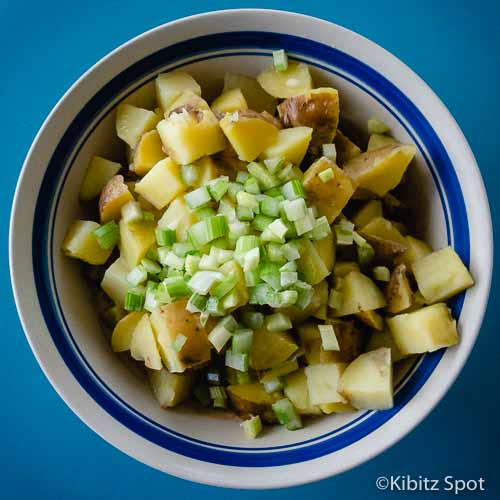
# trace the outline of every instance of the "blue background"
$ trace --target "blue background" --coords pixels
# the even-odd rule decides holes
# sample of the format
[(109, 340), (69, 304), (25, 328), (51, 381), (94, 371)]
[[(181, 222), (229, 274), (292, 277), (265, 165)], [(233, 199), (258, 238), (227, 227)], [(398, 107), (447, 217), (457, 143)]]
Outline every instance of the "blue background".
[(176, 18), (208, 10), (242, 7), (282, 8), (322, 17), (364, 34), (395, 54), (425, 79), (446, 104), (464, 131), (476, 156), (488, 190), (494, 224), (500, 203), (498, 163), (497, 159), (499, 99), (500, 35), (498, 28), (500, 10), (498, 1), (408, 1), (307, 2), (303, 0), (263, 2), (200, 2), (132, 1), (40, 2), (0, 0), (0, 52), (2, 63), (0, 89), (2, 144), (0, 198), (1, 257), (5, 265), (0, 268), (0, 297), (3, 331), (0, 335), (0, 351), (3, 355), (0, 382), (0, 428), (3, 432), (0, 448), (0, 498), (13, 499), (128, 499), (173, 496), (183, 499), (196, 495), (221, 499), (291, 499), (315, 496), (318, 500), (342, 496), (351, 499), (394, 497), (410, 495), (376, 491), (375, 480), (378, 476), (406, 474), (440, 479), (449, 474), (462, 479), (485, 477), (487, 492), (476, 496), (497, 499), (500, 495), (497, 454), (500, 437), (495, 415), (500, 409), (498, 383), (500, 359), (493, 313), (500, 299), (499, 288), (494, 276), (488, 312), (478, 342), (466, 366), (453, 388), (427, 419), (407, 437), (374, 460), (335, 478), (285, 491), (243, 492), (206, 487), (170, 477), (140, 464), (111, 447), (78, 420), (54, 392), (33, 358), (18, 320), (9, 284), (7, 239), (9, 214), (18, 173), (30, 144), (48, 112), (67, 89), (87, 68), (116, 46), (150, 28)]

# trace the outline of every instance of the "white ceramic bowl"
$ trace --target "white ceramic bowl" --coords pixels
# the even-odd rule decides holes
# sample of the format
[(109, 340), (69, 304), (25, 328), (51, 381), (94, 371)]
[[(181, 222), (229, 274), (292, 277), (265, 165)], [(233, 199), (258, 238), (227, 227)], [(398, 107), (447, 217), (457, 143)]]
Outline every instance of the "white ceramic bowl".
[[(19, 180), (12, 215), (10, 239), (10, 265), (17, 306), (29, 342), (43, 370), (62, 398), (87, 425), (116, 447), (152, 467), (193, 481), (237, 488), (268, 488), (295, 485), (337, 474), (373, 457), (405, 435), (427, 415), (454, 381), (469, 354), (478, 333), (488, 296), (492, 267), (492, 238), (489, 208), (481, 176), (467, 142), (447, 109), (419, 77), (387, 51), (366, 39), (339, 26), (299, 14), (262, 10), (234, 10), (198, 15), (163, 25), (131, 40), (97, 63), (71, 87), (45, 121), (29, 152)], [(462, 339), (458, 346), (421, 357), (398, 386), (393, 410), (324, 417), (293, 433), (277, 427), (249, 443), (235, 421), (196, 415), (183, 410), (161, 411), (142, 381), (134, 378), (109, 348), (91, 304), (88, 289), (82, 284), (78, 263), (62, 257), (59, 248), (69, 222), (81, 213), (76, 198), (88, 159), (94, 153), (117, 158), (123, 148), (113, 134), (113, 110), (120, 101), (161, 72), (178, 67), (186, 68), (201, 82), (208, 99), (217, 94), (225, 70), (254, 74), (270, 62), (270, 52), (283, 47), (293, 58), (311, 64), (316, 82), (327, 81), (340, 90), (343, 119), (362, 125), (373, 115), (388, 123), (398, 139), (418, 145), (418, 153), (413, 171), (419, 191), (420, 213), (429, 239), (436, 247), (452, 244), (473, 273), (477, 285), (454, 300), (452, 306), (458, 320)]]

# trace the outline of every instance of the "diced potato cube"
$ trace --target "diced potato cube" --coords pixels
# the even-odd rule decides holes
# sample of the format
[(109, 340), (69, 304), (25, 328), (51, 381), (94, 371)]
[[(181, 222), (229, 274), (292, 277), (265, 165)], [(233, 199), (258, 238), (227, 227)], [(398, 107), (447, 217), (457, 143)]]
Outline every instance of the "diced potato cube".
[(400, 264), (393, 269), (391, 274), (390, 279), (385, 291), (387, 299), (387, 311), (393, 314), (398, 313), (407, 309), (412, 305), (413, 292), (410, 286), (406, 273), (406, 264)]
[(151, 111), (133, 106), (129, 104), (120, 104), (117, 109), (116, 126), (116, 130), (118, 137), (128, 144), (131, 148), (135, 148), (143, 134), (155, 128), (155, 127), (159, 120), (158, 115)]
[(243, 416), (252, 415), (261, 415), (264, 420), (271, 423), (276, 421), (271, 406), (273, 403), (282, 397), (280, 393), (267, 394), (262, 383), (252, 383), (251, 384), (233, 385), (228, 385), (227, 390), (231, 402), (237, 413)]
[(298, 263), (299, 270), (303, 273), (306, 281), (314, 286), (324, 280), (331, 272), (326, 266), (323, 260), (319, 254), (313, 242), (309, 240), (305, 239), (301, 241), (301, 257)]
[(333, 403), (347, 403), (346, 399), (338, 392), (338, 383), (346, 365), (341, 363), (330, 363), (326, 364), (319, 364), (308, 366), (304, 369), (306, 377), (310, 403), (314, 405)]
[(342, 300), (342, 304), (340, 308), (334, 310), (334, 315), (338, 317), (353, 314), (360, 312), (378, 309), (383, 307), (387, 304), (384, 296), (375, 283), (368, 276), (356, 271), (352, 271), (344, 277), (341, 288)]
[(325, 404), (319, 405), (319, 407), (323, 413), (328, 415), (334, 413), (340, 413), (355, 412), (356, 408), (347, 403), (329, 403)]
[(268, 331), (264, 326), (254, 332), (253, 340), (250, 352), (250, 357), (249, 362), (251, 367), (256, 370), (264, 370), (272, 368), (284, 362), (296, 351), (298, 347), (289, 334), (285, 332), (274, 332)]
[(237, 112), (225, 116), (220, 122), (220, 126), (225, 135), (236, 152), (240, 160), (247, 161), (253, 161), (266, 149), (278, 139), (278, 128), (270, 121), (258, 113), (248, 111), (246, 112)]
[(190, 91), (199, 96), (201, 95), (201, 88), (197, 82), (187, 72), (178, 70), (167, 73), (160, 74), (155, 81), (156, 87), (156, 92), (158, 103), (165, 112), (183, 92)]
[(179, 113), (184, 110), (188, 111), (199, 110), (210, 110), (208, 103), (202, 98), (198, 95), (190, 91), (186, 91), (181, 94), (178, 97), (170, 106), (165, 112), (164, 117), (168, 117), (172, 113)]
[[(183, 372), (189, 368), (201, 365), (210, 360), (211, 352), (211, 345), (208, 340), (207, 330), (199, 323), (199, 314), (193, 314), (186, 310), (187, 300), (183, 299), (155, 309), (151, 315), (151, 320), (164, 364), (170, 372), (177, 373)], [(187, 339), (180, 351), (176, 351), (172, 345), (178, 334), (184, 335)]]
[(391, 358), (393, 363), (397, 362), (405, 357), (400, 351), (397, 345), (394, 340), (392, 335), (389, 330), (385, 329), (387, 330), (373, 332), (370, 338), (366, 347), (366, 351), (373, 351), (381, 347), (385, 347), (391, 349)]
[(359, 409), (387, 409), (393, 407), (393, 373), (391, 359), (391, 350), (383, 347), (376, 350), (365, 353), (361, 355), (348, 365), (341, 377), (339, 383), (339, 392), (349, 400), (350, 404)]
[(132, 336), (130, 347), (131, 356), (138, 361), (144, 361), (146, 367), (155, 370), (162, 370), (162, 365), (161, 358), (149, 318), (149, 315), (144, 314), (137, 324)]
[(135, 311), (128, 314), (117, 323), (112, 333), (111, 341), (111, 345), (114, 352), (122, 352), (130, 350), (131, 343), (133, 334), (139, 322), (144, 315), (144, 313)]
[(137, 266), (145, 256), (147, 252), (156, 242), (156, 238), (153, 223), (148, 223), (128, 224), (122, 219), (119, 224), (120, 232), (120, 248), (121, 256), (129, 269), (130, 270)]
[(355, 316), (362, 322), (368, 326), (376, 330), (382, 330), (384, 327), (384, 321), (382, 316), (375, 311), (371, 310), (372, 311), (365, 311), (356, 313)]
[(336, 256), (335, 252), (336, 246), (333, 236), (331, 232), (328, 236), (320, 240), (316, 240), (312, 242), (319, 256), (322, 260), (325, 266), (329, 273), (332, 272), (335, 265)]
[(258, 112), (266, 111), (273, 115), (276, 108), (276, 99), (271, 96), (266, 92), (263, 89), (256, 80), (257, 79), (244, 75), (227, 72), (224, 76), (224, 85), (223, 92), (233, 89), (240, 89), (244, 96), (249, 108)]
[(149, 377), (151, 387), (154, 395), (162, 408), (168, 408), (176, 406), (189, 398), (194, 379), (192, 373), (180, 374), (169, 373), (165, 368), (161, 370), (150, 372)]
[(133, 170), (138, 176), (143, 176), (150, 171), (153, 166), (166, 157), (165, 153), (163, 152), (161, 140), (157, 130), (151, 130), (143, 135), (134, 153), (133, 164)]
[(336, 147), (337, 156), (336, 161), (338, 165), (342, 167), (351, 160), (361, 154), (361, 149), (352, 141), (337, 128), (334, 139), (334, 143)]
[(225, 149), (226, 143), (217, 119), (211, 110), (197, 110), (189, 111), (185, 109), (178, 113), (171, 113), (169, 117), (161, 121), (157, 126), (163, 145), (174, 161), (180, 164), (188, 164), (204, 156), (214, 154)]
[(395, 188), (400, 182), (416, 152), (415, 146), (411, 145), (395, 145), (367, 152), (360, 155), (353, 159), (345, 165), (344, 170), (347, 175), (356, 181), (360, 188), (366, 189), (380, 196), (384, 196), (389, 191)]
[(134, 199), (127, 186), (122, 175), (116, 175), (111, 178), (102, 190), (99, 200), (99, 209), (101, 221), (103, 223), (113, 220), (118, 220), (121, 216), (121, 207)]
[(223, 93), (212, 102), (211, 106), (212, 110), (222, 113), (231, 113), (238, 110), (244, 110), (248, 109), (248, 105), (242, 92), (240, 88), (235, 88), (223, 92)]
[(129, 285), (126, 278), (129, 272), (129, 269), (122, 258), (118, 258), (110, 267), (108, 267), (101, 282), (101, 287), (108, 296), (118, 305), (123, 308), (126, 294), (129, 287)]
[(186, 239), (188, 230), (197, 220), (195, 213), (190, 209), (182, 194), (172, 201), (158, 222), (158, 227), (165, 229), (167, 228), (176, 230), (177, 241), (182, 241)]
[(284, 391), (286, 396), (290, 400), (299, 414), (317, 415), (322, 413), (318, 406), (311, 404), (309, 394), (306, 375), (303, 368), (286, 376), (285, 381), (285, 386)]
[(367, 239), (374, 249), (377, 257), (381, 260), (391, 262), (399, 255), (404, 253), (408, 248), (406, 239), (398, 230), (393, 223), (382, 217), (376, 217), (364, 226), (359, 232), (363, 237)]
[(169, 158), (165, 158), (157, 163), (135, 186), (136, 192), (140, 194), (148, 201), (154, 205), (157, 209), (161, 209), (168, 205), (172, 200), (184, 192), (186, 187), (183, 183), (179, 166)]
[(380, 200), (370, 200), (358, 211), (354, 217), (352, 217), (352, 221), (355, 225), (357, 229), (361, 229), (375, 218), (383, 218), (382, 204)]
[(290, 62), (286, 71), (278, 71), (272, 66), (262, 71), (257, 77), (257, 81), (266, 92), (271, 95), (278, 98), (287, 98), (303, 94), (311, 90), (313, 86), (311, 77), (308, 66), (302, 63)]
[(403, 263), (409, 266), (414, 262), (432, 253), (432, 249), (427, 243), (412, 236), (408, 235), (409, 236), (405, 236), (405, 241), (408, 248), (405, 252), (395, 258), (396, 263)]
[(344, 277), (352, 271), (356, 271), (360, 272), (360, 268), (358, 263), (353, 261), (344, 261), (340, 262), (336, 262), (334, 268), (334, 276), (342, 278)]
[(93, 265), (100, 265), (105, 263), (111, 254), (112, 249), (104, 249), (99, 245), (98, 241), (93, 232), (100, 227), (99, 224), (93, 221), (77, 220), (72, 223), (68, 230), (65, 238), (62, 244), (62, 250), (68, 257), (76, 258)]
[(282, 158), (296, 165), (300, 165), (307, 151), (312, 135), (313, 129), (308, 127), (296, 127), (279, 130), (277, 141), (261, 153), (260, 159), (277, 158)]
[(80, 199), (83, 201), (88, 201), (98, 196), (110, 179), (118, 173), (121, 168), (120, 164), (106, 159), (99, 156), (94, 156), (89, 163), (80, 191)]
[[(326, 216), (330, 225), (344, 208), (355, 191), (355, 183), (333, 162), (325, 157), (321, 157), (310, 166), (304, 174), (303, 182), (308, 198), (309, 203), (316, 206), (320, 214)], [(330, 181), (323, 182), (318, 175), (329, 167), (333, 170), (334, 176)]]
[(401, 314), (388, 319), (387, 322), (393, 336), (395, 342), (403, 355), (411, 354), (415, 354), (434, 351), (444, 347), (448, 347), (458, 343), (458, 335), (456, 327), (456, 322), (451, 316), (449, 309), (445, 303), (438, 303), (418, 310), (410, 313)]
[(430, 254), (416, 261), (412, 264), (412, 268), (419, 290), (424, 297), (427, 303), (433, 303), (445, 300), (472, 286), (474, 283), (472, 276), (455, 251), (451, 247), (447, 247)]
[(389, 146), (393, 146), (399, 144), (396, 140), (389, 136), (381, 134), (374, 133), (370, 135), (369, 141), (367, 147), (367, 152), (383, 148)]

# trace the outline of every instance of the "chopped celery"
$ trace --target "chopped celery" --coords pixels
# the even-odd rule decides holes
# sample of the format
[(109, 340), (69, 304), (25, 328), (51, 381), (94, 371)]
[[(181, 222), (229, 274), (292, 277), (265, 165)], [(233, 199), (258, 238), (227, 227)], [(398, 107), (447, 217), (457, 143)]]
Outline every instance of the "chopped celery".
[(292, 324), (290, 318), (282, 313), (276, 313), (271, 315), (266, 318), (266, 326), (269, 331), (283, 331), (288, 330), (292, 328)]
[(261, 419), (259, 415), (255, 415), (247, 420), (243, 421), (241, 425), (247, 437), (251, 439), (255, 439), (259, 435), (262, 430), (262, 423)]
[(279, 185), (279, 180), (273, 175), (263, 166), (260, 163), (252, 162), (247, 165), (248, 172), (253, 175), (259, 182), (263, 189), (267, 190)]
[(283, 425), (289, 430), (294, 430), (298, 429), (302, 427), (302, 423), (300, 417), (296, 412), (294, 407), (288, 398), (284, 398), (272, 404), (273, 411), (277, 418), (279, 422)]
[(196, 209), (201, 207), (207, 204), (211, 199), (210, 194), (206, 186), (202, 186), (184, 195), (184, 198), (188, 205), (192, 209)]
[(390, 279), (390, 271), (387, 267), (383, 266), (377, 266), (372, 269), (372, 274), (375, 280), (384, 282), (388, 282)]
[(100, 247), (106, 250), (112, 249), (118, 242), (120, 237), (119, 228), (115, 221), (112, 220), (94, 230), (93, 233), (96, 238), (98, 243)]
[(235, 353), (249, 353), (252, 344), (253, 336), (253, 331), (250, 329), (237, 329), (234, 333), (232, 339), (232, 351)]
[(282, 382), (279, 378), (276, 378), (263, 382), (264, 389), (266, 392), (271, 394), (278, 391), (282, 390), (284, 386)]
[(283, 194), (287, 200), (294, 200), (298, 198), (305, 198), (305, 191), (303, 186), (301, 182), (296, 179), (292, 179), (282, 186), (281, 190)]
[[(335, 144), (331, 143), (329, 144), (323, 144), (322, 147), (322, 153), (325, 157), (334, 162), (336, 162), (337, 157), (337, 153)], [(333, 171), (330, 167), (329, 169), (323, 170), (319, 175), (319, 176), (322, 181), (323, 182), (327, 182), (333, 178)], [(321, 177), (321, 174), (325, 174), (323, 173), (330, 169), (331, 174), (326, 174), (330, 177), (325, 180)]]
[(325, 351), (339, 351), (340, 349), (339, 345), (333, 325), (317, 325), (321, 336), (322, 346)]
[(282, 72), (286, 71), (288, 68), (288, 58), (286, 52), (282, 49), (274, 51), (273, 52), (273, 60), (274, 66), (277, 71)]
[(225, 365), (238, 371), (243, 372), (247, 372), (249, 365), (249, 357), (247, 353), (239, 353), (233, 352), (230, 348), (225, 353)]
[(208, 185), (208, 189), (212, 198), (216, 201), (220, 201), (224, 195), (225, 195), (229, 188), (229, 179), (226, 177), (220, 177), (212, 181)]
[(251, 176), (249, 176), (244, 183), (244, 188), (246, 192), (253, 194), (258, 194), (260, 193), (260, 189), (258, 181), (255, 177)]
[(172, 246), (176, 241), (176, 231), (172, 229), (166, 229), (156, 228), (156, 239), (159, 246), (166, 247)]
[(188, 282), (188, 286), (195, 292), (202, 295), (206, 295), (210, 289), (216, 282), (220, 282), (224, 279), (224, 275), (222, 273), (214, 271), (197, 271)]

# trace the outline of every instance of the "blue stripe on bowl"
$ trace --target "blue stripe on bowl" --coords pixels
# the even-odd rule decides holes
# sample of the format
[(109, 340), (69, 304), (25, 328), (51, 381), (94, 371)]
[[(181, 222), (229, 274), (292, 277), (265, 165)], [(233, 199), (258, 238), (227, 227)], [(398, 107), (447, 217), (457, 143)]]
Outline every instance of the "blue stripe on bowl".
[[(199, 37), (164, 48), (136, 63), (111, 80), (85, 105), (68, 128), (58, 145), (47, 168), (37, 200), (33, 232), (33, 265), (38, 298), (50, 334), (62, 358), (82, 387), (104, 410), (132, 431), (156, 444), (186, 456), (208, 462), (236, 466), (279, 466), (313, 459), (346, 447), (372, 432), (393, 417), (420, 389), (440, 361), (443, 351), (426, 355), (414, 373), (397, 394), (394, 408), (384, 411), (364, 413), (346, 426), (356, 425), (343, 432), (339, 429), (314, 439), (285, 446), (258, 449), (224, 446), (193, 439), (161, 426), (133, 409), (100, 380), (82, 355), (72, 337), (60, 308), (59, 297), (50, 290), (54, 282), (52, 250), (53, 246), (53, 221), (50, 216), (52, 206), (57, 205), (65, 177), (60, 181), (68, 162), (83, 134), (102, 110), (118, 94), (147, 75), (154, 75), (168, 63), (180, 62), (197, 55), (202, 59), (224, 56), (206, 54), (217, 50), (262, 49), (269, 51), (281, 47), (315, 65), (349, 80), (375, 98), (395, 116), (413, 138), (427, 162), (436, 182), (445, 214), (449, 241), (451, 229), (455, 248), (466, 264), (469, 263), (469, 231), (465, 205), (457, 177), (450, 160), (440, 140), (425, 118), (407, 97), (385, 78), (364, 63), (334, 48), (303, 38), (276, 33), (260, 32), (234, 32)], [(464, 298), (463, 293), (450, 304), (456, 317), (460, 315)], [(342, 74), (309, 59), (311, 58), (340, 69)], [(450, 225), (445, 203), (446, 198), (454, 225)], [(390, 103), (394, 110), (386, 106), (379, 96)], [(251, 54), (243, 50), (230, 56)], [(445, 193), (440, 189), (438, 180), (441, 180)], [(401, 117), (409, 124), (409, 128), (402, 122)]]

